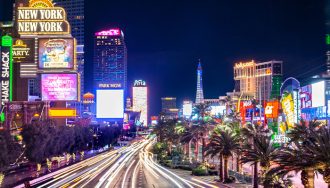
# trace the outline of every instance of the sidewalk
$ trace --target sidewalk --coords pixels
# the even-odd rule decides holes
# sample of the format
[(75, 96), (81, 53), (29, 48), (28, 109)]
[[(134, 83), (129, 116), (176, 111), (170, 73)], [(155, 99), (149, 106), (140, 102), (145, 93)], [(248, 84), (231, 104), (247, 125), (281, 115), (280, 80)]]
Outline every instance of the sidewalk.
[(221, 188), (252, 188), (252, 185), (239, 183), (240, 182), (235, 183), (225, 184), (215, 181), (215, 177), (218, 178), (217, 176), (195, 176), (191, 175), (191, 171), (179, 169), (174, 169), (166, 168), (169, 170), (183, 178), (189, 180), (194, 181), (194, 179), (197, 180), (202, 181), (209, 184), (217, 186)]

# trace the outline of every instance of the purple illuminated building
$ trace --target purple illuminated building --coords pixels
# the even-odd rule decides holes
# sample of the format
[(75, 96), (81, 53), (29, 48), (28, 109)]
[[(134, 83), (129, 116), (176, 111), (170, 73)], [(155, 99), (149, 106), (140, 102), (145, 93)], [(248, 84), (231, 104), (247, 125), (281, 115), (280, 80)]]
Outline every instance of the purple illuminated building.
[(127, 51), (124, 39), (124, 35), (122, 31), (116, 28), (117, 29), (112, 29), (101, 31), (95, 33), (94, 52), (94, 84), (95, 88), (103, 89), (110, 88), (115, 85), (117, 89), (121, 88), (125, 90), (125, 93), (127, 93)]

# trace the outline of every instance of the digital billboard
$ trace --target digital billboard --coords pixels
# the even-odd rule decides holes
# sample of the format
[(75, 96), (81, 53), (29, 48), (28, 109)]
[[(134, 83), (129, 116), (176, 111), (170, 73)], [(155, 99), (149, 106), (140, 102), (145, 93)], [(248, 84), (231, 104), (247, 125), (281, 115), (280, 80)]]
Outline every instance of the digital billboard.
[(319, 82), (318, 82), (311, 85), (312, 89), (312, 107), (318, 107), (325, 106), (325, 82), (323, 81)]
[(213, 116), (215, 116), (224, 115), (226, 108), (226, 106), (214, 105), (212, 106), (211, 104), (211, 110), (210, 114)]
[(14, 39), (13, 48), (12, 47), (13, 53), (13, 57), (14, 63), (34, 63), (35, 53), (35, 39)]
[(283, 113), (285, 114), (287, 125), (288, 123), (289, 128), (292, 128), (294, 126), (295, 120), (295, 107), (293, 99), (293, 95), (291, 93), (287, 93), (282, 96), (281, 104), (282, 104)]
[(96, 93), (96, 118), (109, 119), (122, 119), (124, 116), (124, 91), (121, 89), (113, 89), (111, 90), (97, 90)]
[(42, 69), (72, 69), (74, 68), (75, 48), (75, 43), (73, 38), (51, 39), (47, 38), (49, 39), (39, 39), (39, 68)]
[(78, 98), (78, 75), (76, 74), (42, 74), (41, 77), (42, 101), (76, 101)]
[(308, 86), (301, 87), (300, 92), (300, 98), (301, 104), (301, 108), (308, 108), (312, 107), (312, 86), (310, 85), (306, 85)]
[(148, 96), (147, 87), (133, 87), (133, 111), (137, 112), (141, 112), (140, 116), (140, 120), (141, 124), (143, 122), (145, 127), (146, 126), (148, 125)]
[(265, 112), (266, 118), (278, 118), (279, 104), (279, 102), (277, 101), (270, 101), (272, 102), (268, 102), (266, 103)]
[(191, 105), (193, 105), (191, 101), (184, 101), (183, 106), (183, 116), (184, 116), (188, 118), (192, 115), (193, 110), (193, 106)]

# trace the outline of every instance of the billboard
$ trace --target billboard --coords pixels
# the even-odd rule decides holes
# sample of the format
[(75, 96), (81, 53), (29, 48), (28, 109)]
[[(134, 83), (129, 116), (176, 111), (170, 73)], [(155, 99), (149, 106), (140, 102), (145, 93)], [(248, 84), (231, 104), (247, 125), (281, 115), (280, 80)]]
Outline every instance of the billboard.
[(289, 128), (292, 128), (294, 126), (295, 120), (295, 107), (292, 93), (287, 93), (282, 96), (281, 104), (282, 104), (283, 113), (285, 114), (286, 120), (287, 123)]
[(277, 101), (270, 101), (272, 102), (268, 102), (266, 103), (265, 112), (266, 118), (278, 118), (279, 106), (279, 102)]
[(319, 82), (318, 82), (311, 85), (312, 89), (312, 107), (318, 107), (325, 106), (325, 82), (323, 81)]
[(42, 101), (74, 101), (78, 100), (78, 75), (76, 74), (42, 74), (41, 77)]
[(213, 116), (215, 116), (224, 115), (226, 108), (226, 106), (214, 105), (213, 107), (211, 104), (211, 110), (210, 114)]
[(34, 63), (35, 53), (35, 39), (14, 39), (13, 44), (13, 49), (12, 47), (13, 53), (13, 57), (14, 63)]
[(112, 90), (97, 90), (96, 93), (96, 118), (109, 119), (119, 119), (124, 118), (124, 90), (120, 89), (114, 89)]
[(50, 108), (48, 112), (49, 117), (57, 118), (61, 118), (76, 117), (77, 115), (76, 109), (72, 108)]
[(140, 122), (144, 124), (144, 126), (147, 126), (148, 124), (148, 94), (147, 87), (133, 87), (133, 111), (137, 112), (141, 112), (140, 117)]
[(301, 87), (300, 94), (301, 108), (308, 108), (312, 107), (312, 86), (310, 85), (306, 85), (308, 86)]
[(50, 38), (46, 39), (39, 39), (39, 68), (42, 69), (74, 69), (75, 61), (75, 43), (73, 38), (49, 39)]
[(190, 101), (184, 101), (183, 106), (183, 116), (187, 117), (188, 118), (192, 115), (193, 109), (192, 102)]

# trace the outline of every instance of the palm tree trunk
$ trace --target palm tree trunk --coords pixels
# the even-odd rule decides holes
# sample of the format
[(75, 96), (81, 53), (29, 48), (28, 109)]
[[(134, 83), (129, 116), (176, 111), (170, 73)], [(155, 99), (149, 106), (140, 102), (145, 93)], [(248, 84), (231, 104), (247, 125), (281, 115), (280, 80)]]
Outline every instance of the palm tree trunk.
[(205, 142), (205, 138), (203, 136), (202, 141), (202, 162), (205, 163), (205, 158), (204, 154), (205, 150), (205, 144), (206, 146)]
[(305, 187), (310, 188), (314, 188), (314, 169), (311, 167), (307, 168), (306, 169), (306, 173), (307, 177), (306, 175), (307, 181), (307, 186)]
[(253, 170), (254, 172), (253, 177), (254, 175), (253, 180), (253, 188), (258, 188), (258, 163), (255, 163), (254, 166), (254, 170)]
[(224, 178), (223, 171), (223, 157), (220, 153), (219, 161), (220, 159), (219, 166), (219, 181), (223, 182), (222, 181), (224, 180), (223, 176)]
[(236, 165), (236, 169), (239, 174), (241, 170), (240, 167), (240, 156), (241, 155), (237, 154)]
[(196, 142), (195, 155), (195, 160), (198, 161), (199, 148), (198, 139)]
[(228, 176), (229, 178), (228, 173), (228, 156), (224, 156), (224, 182), (225, 182), (229, 179)]

